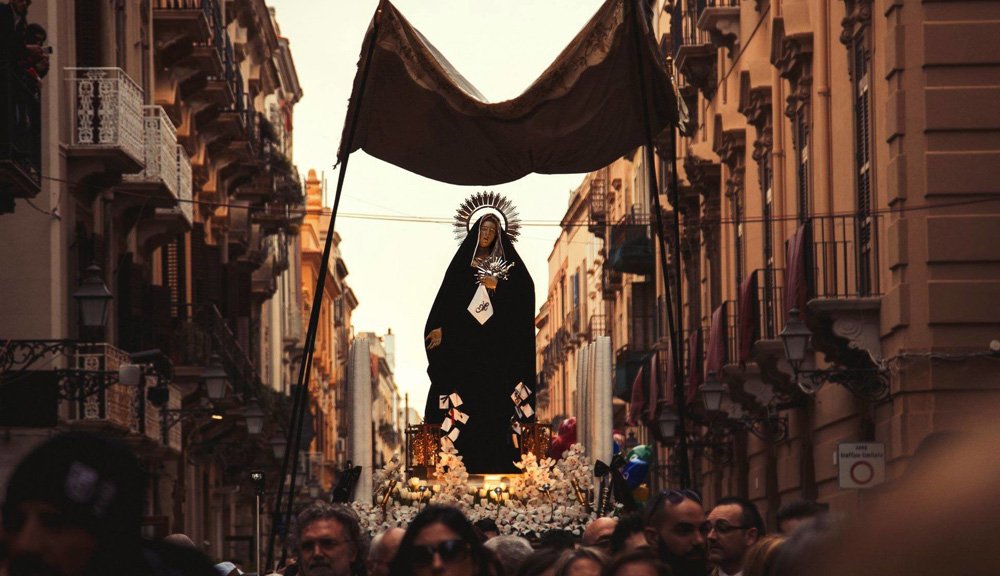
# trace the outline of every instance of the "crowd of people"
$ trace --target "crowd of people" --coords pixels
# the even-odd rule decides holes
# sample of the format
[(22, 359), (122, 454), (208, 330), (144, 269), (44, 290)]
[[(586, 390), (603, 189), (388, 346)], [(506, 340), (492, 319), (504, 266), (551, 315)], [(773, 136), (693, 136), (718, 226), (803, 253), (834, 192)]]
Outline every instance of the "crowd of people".
[[(928, 465), (895, 483), (884, 505), (850, 520), (833, 521), (823, 505), (807, 501), (790, 502), (778, 510), (774, 533), (770, 534), (756, 505), (741, 497), (725, 497), (706, 508), (696, 491), (672, 488), (651, 496), (643, 511), (616, 518), (593, 518), (579, 536), (558, 528), (535, 536), (503, 534), (491, 520), (472, 522), (457, 508), (428, 504), (407, 526), (392, 528), (368, 540), (352, 507), (317, 500), (299, 512), (287, 534), (291, 560), (272, 573), (284, 576), (395, 576), (428, 574), (466, 576), (653, 576), (783, 576), (823, 574), (989, 574), (992, 544), (1000, 532), (993, 505), (980, 501), (1000, 475), (997, 460), (980, 456), (996, 439), (950, 450), (965, 464), (974, 464), (959, 482), (952, 472)], [(213, 565), (185, 535), (175, 534), (154, 542), (140, 537), (145, 483), (137, 459), (124, 444), (85, 433), (67, 433), (49, 440), (26, 457), (15, 470), (7, 485), (0, 536), (0, 576), (243, 576), (242, 568), (230, 560)], [(953, 465), (956, 460), (939, 453), (933, 461)], [(932, 489), (942, 482), (950, 482), (948, 490)]]

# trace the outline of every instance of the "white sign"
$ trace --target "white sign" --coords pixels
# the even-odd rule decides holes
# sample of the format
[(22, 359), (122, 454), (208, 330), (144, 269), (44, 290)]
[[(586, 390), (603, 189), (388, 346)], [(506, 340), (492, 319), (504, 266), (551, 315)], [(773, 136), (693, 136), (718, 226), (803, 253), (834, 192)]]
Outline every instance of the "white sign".
[(860, 443), (838, 443), (839, 488), (856, 489), (866, 489), (882, 483), (885, 478), (885, 448), (883, 443), (867, 442)]

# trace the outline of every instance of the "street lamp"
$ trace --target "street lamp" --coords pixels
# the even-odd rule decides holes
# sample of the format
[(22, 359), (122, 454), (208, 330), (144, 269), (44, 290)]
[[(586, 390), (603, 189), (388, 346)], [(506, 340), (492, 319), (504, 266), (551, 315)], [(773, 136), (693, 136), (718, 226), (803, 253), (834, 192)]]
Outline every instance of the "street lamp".
[(202, 373), (201, 377), (205, 384), (207, 395), (210, 400), (220, 400), (225, 397), (228, 380), (228, 376), (217, 354), (212, 354), (209, 364)]
[(269, 441), (276, 459), (280, 460), (285, 457), (287, 446), (287, 441), (284, 436), (279, 433), (273, 436)]
[(786, 357), (793, 368), (797, 371), (806, 357), (806, 349), (809, 343), (812, 333), (805, 324), (799, 317), (800, 313), (798, 309), (794, 308), (789, 311), (789, 317), (782, 332), (779, 335), (782, 340)]
[(248, 433), (252, 435), (258, 435), (263, 431), (265, 413), (261, 408), (256, 400), (252, 400), (245, 409), (243, 414), (246, 424)]
[(656, 421), (657, 429), (661, 438), (665, 440), (671, 439), (676, 436), (676, 430), (679, 422), (679, 418), (672, 406), (665, 402), (661, 402), (658, 416)]
[(114, 297), (103, 280), (101, 268), (93, 263), (86, 270), (85, 275), (80, 286), (73, 294), (74, 299), (79, 303), (81, 320), (82, 324), (85, 328), (101, 328), (106, 325), (110, 302)]
[(704, 383), (698, 388), (706, 411), (715, 412), (720, 410), (723, 398), (726, 393), (726, 388), (717, 378), (715, 372), (709, 372)]

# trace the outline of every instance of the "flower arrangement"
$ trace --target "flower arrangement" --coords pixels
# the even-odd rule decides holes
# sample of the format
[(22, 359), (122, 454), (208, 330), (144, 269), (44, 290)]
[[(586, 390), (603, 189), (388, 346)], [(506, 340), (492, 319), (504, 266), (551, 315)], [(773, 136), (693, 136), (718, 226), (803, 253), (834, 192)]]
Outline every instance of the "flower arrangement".
[(480, 486), (469, 486), (469, 477), (461, 457), (452, 445), (442, 447), (431, 479), (427, 481), (414, 477), (406, 479), (398, 458), (394, 457), (390, 463), (373, 475), (376, 489), (374, 503), (352, 503), (363, 528), (373, 535), (394, 527), (406, 527), (424, 505), (440, 504), (458, 507), (473, 522), (483, 518), (493, 518), (502, 534), (537, 535), (554, 528), (566, 529), (578, 535), (593, 517), (588, 498), (593, 486), (589, 460), (580, 444), (573, 444), (558, 461), (551, 458), (539, 458), (527, 452), (516, 465), (523, 473), (510, 476), (507, 483), (487, 484)]

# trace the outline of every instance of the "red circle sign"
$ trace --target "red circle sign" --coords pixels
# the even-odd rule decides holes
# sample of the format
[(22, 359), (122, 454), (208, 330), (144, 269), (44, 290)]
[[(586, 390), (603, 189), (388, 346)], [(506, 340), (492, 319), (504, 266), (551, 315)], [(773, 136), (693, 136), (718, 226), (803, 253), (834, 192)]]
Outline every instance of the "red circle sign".
[(870, 483), (874, 478), (875, 473), (873, 465), (866, 461), (858, 461), (853, 464), (850, 469), (850, 478), (857, 484), (862, 485)]

